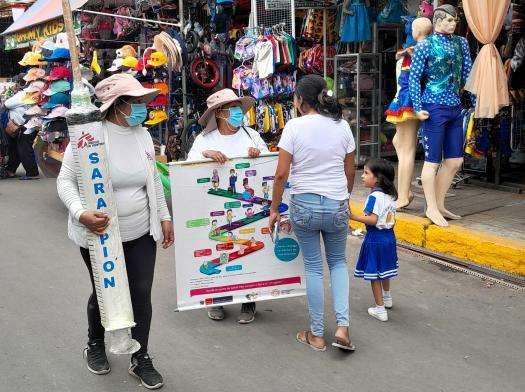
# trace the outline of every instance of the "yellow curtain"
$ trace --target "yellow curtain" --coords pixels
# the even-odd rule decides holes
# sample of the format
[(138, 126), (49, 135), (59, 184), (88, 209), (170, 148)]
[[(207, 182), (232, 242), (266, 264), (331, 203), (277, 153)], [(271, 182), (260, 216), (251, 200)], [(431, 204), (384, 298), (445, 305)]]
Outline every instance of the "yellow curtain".
[(500, 32), (509, 8), (510, 0), (463, 0), (463, 6), (468, 24), (478, 41), (484, 44), (475, 61), (470, 75), (464, 88), (477, 96), (477, 101), (475, 112), (475, 118), (493, 118), (501, 108), (509, 105), (509, 96), (507, 84), (507, 78), (503, 69), (502, 60), (494, 43)]

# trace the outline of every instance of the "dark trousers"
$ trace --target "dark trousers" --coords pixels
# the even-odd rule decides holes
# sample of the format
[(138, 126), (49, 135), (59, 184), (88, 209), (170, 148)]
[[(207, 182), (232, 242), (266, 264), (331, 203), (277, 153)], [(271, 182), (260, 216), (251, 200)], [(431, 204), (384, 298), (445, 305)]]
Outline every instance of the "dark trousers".
[(5, 170), (14, 174), (17, 170), (21, 163), (26, 171), (26, 175), (32, 177), (39, 175), (38, 167), (37, 165), (33, 148), (33, 143), (37, 133), (36, 131), (29, 135), (23, 134), (23, 127), (15, 138), (8, 137), (9, 140), (8, 153), (9, 160)]
[[(123, 243), (123, 247), (129, 284), (130, 293), (134, 317), (136, 325), (132, 330), (132, 337), (139, 342), (141, 347), (138, 353), (146, 353), (147, 351), (150, 327), (152, 315), (151, 293), (156, 255), (156, 244), (149, 233), (135, 240)], [(87, 306), (88, 330), (89, 341), (104, 339), (104, 329), (101, 323), (99, 308), (96, 295), (90, 258), (88, 249), (80, 248), (80, 252), (89, 271), (93, 291), (89, 298)]]

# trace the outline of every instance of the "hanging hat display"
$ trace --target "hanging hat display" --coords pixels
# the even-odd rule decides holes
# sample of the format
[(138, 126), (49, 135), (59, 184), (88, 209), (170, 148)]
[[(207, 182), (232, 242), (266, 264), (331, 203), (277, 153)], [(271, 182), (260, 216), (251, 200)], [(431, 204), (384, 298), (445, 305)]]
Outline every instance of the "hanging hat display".
[(156, 52), (151, 53), (150, 58), (147, 65), (151, 65), (153, 67), (160, 67), (167, 64), (167, 58), (165, 54), (164, 53), (159, 51), (154, 51)]
[(51, 62), (61, 62), (70, 60), (70, 54), (69, 49), (62, 48), (60, 47), (56, 47), (50, 56), (45, 58), (46, 61)]
[(32, 66), (45, 65), (48, 63), (47, 62), (43, 60), (42, 55), (39, 53), (30, 52), (26, 52), (23, 57), (21, 61), (18, 63), (22, 66)]
[(57, 66), (52, 68), (50, 73), (48, 77), (46, 78), (49, 82), (50, 81), (61, 79), (70, 79), (72, 76), (70, 69), (64, 66)]
[(125, 67), (129, 69), (134, 69), (138, 64), (138, 59), (135, 59), (137, 58), (130, 56), (126, 56), (128, 57), (123, 58), (122, 63), (122, 67)]
[(39, 79), (43, 79), (44, 78), (46, 73), (44, 69), (42, 68), (31, 68), (23, 78), (23, 80), (27, 82), (31, 82)]
[(48, 89), (43, 92), (44, 95), (49, 96), (53, 95), (57, 93), (65, 92), (69, 92), (71, 90), (71, 86), (69, 82), (65, 80), (61, 79), (59, 80), (54, 81), (49, 85)]
[(51, 96), (50, 95), (49, 101), (42, 106), (43, 109), (52, 109), (59, 105), (68, 106), (69, 106), (71, 100), (70, 95), (62, 92), (61, 93), (57, 93)]
[(153, 110), (149, 112), (149, 119), (143, 124), (150, 125), (155, 125), (160, 123), (168, 119), (167, 113), (163, 110)]

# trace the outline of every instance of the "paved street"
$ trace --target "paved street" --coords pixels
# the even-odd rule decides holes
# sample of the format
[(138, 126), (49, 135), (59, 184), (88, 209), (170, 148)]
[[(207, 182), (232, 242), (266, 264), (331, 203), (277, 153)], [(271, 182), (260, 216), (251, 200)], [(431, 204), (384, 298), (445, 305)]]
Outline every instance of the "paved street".
[[(395, 391), (508, 392), (525, 390), (525, 294), (461, 273), (438, 267), (410, 254), (400, 252), (400, 277), (393, 282), (394, 307), (386, 324), (370, 318), (365, 311), (372, 302), (370, 287), (362, 281), (351, 277), (351, 315), (352, 337), (358, 351), (348, 356), (330, 349), (323, 353), (316, 352), (294, 341), (295, 332), (308, 326), (305, 298), (259, 303), (257, 322), (246, 326), (236, 325), (237, 308), (229, 308), (229, 318), (219, 323), (208, 320), (203, 311), (174, 313), (174, 267), (172, 251), (160, 251), (158, 256), (153, 296), (154, 311), (149, 350), (165, 380), (164, 391), (205, 392), (211, 391), (288, 392)], [(64, 391), (145, 391), (127, 372), (128, 356), (110, 356), (112, 371), (108, 376), (94, 376), (86, 370), (82, 354), (87, 332), (85, 307), (90, 289), (88, 275), (77, 248), (66, 237), (66, 212), (56, 194), (54, 179), (32, 181), (0, 181), (0, 358), (1, 392)], [(327, 301), (327, 338), (334, 329), (330, 301)], [(347, 244), (353, 261), (361, 241), (351, 238)]]

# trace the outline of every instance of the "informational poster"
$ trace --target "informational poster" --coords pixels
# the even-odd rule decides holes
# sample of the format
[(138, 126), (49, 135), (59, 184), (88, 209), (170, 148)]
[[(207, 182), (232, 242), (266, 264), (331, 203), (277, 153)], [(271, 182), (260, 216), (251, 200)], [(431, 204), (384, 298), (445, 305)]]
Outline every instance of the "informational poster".
[(280, 206), (281, 220), (273, 234), (268, 228), (272, 190), (277, 159), (277, 154), (268, 154), (255, 159), (233, 159), (222, 165), (213, 162), (203, 161), (191, 163), (177, 162), (170, 164), (170, 176), (175, 236), (175, 251), (177, 306), (180, 311), (208, 307), (305, 295), (305, 288), (303, 259), (289, 219), (290, 210), (288, 189), (284, 191), (283, 201)]

